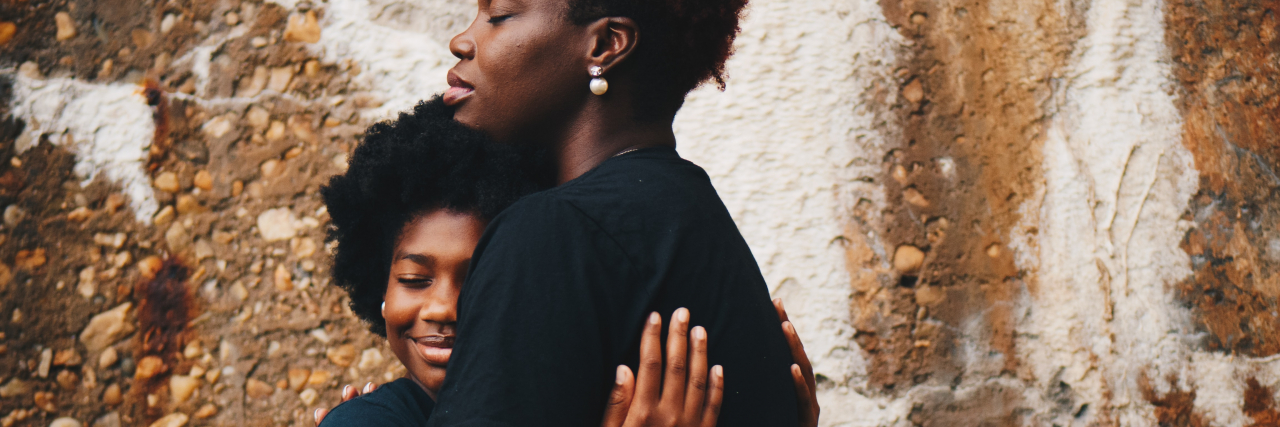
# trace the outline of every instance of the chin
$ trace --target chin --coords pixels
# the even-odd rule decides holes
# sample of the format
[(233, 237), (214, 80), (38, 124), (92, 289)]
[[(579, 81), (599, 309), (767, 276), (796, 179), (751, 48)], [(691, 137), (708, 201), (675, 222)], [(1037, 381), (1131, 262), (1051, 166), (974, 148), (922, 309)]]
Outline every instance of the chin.
[(475, 116), (471, 112), (476, 110), (474, 109), (470, 102), (455, 107), (453, 119), (469, 128), (481, 130)]
[(497, 125), (493, 120), (493, 116), (477, 112), (483, 110), (476, 105), (469, 102), (458, 107), (455, 111), (454, 116), (454, 120), (466, 127), (480, 132), (496, 142), (507, 144), (512, 144), (508, 137), (511, 131), (509, 127)]
[(434, 399), (443, 385), (445, 377), (445, 368), (441, 367), (429, 366), (420, 373), (413, 374), (422, 384), (427, 390), (429, 395)]

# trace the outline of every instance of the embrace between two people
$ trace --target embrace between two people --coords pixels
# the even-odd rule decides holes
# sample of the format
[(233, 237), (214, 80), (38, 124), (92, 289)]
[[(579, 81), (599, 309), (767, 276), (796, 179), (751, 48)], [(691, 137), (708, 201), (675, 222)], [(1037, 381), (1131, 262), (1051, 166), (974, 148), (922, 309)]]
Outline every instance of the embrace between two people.
[(459, 62), (448, 74), (450, 90), (392, 121), (372, 125), (349, 161), (349, 168), (321, 190), (331, 218), (330, 240), (336, 242), (332, 282), (350, 293), (352, 310), (386, 340), (409, 375), (359, 396), (346, 388), (343, 405), (315, 414), (319, 425), (509, 426), (522, 425), (689, 426), (816, 426), (818, 413), (813, 372), (780, 301), (771, 301), (758, 265), (704, 170), (678, 156), (672, 123), (688, 92), (708, 80), (724, 85), (724, 61), (729, 57), (746, 0), (479, 0), (476, 20), (449, 44)]

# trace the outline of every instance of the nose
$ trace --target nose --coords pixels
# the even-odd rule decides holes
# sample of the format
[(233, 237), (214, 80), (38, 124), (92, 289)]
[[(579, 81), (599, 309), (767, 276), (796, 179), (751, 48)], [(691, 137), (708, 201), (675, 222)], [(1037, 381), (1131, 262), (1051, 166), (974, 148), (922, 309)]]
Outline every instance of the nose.
[(421, 320), (438, 323), (451, 324), (457, 322), (457, 302), (461, 283), (451, 278), (438, 278), (438, 282), (428, 288), (430, 294), (425, 304), (420, 307), (419, 316)]
[(470, 33), (471, 27), (467, 29), (452, 38), (449, 44), (449, 47), (452, 54), (459, 59), (474, 59), (476, 48), (474, 38)]

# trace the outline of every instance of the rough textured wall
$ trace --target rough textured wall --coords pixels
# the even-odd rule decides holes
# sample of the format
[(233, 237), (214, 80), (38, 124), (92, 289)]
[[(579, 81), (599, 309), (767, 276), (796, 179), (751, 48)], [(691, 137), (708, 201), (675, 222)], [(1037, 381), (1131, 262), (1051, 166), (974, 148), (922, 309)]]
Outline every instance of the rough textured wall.
[[(1280, 2), (1263, 0), (755, 0), (744, 23), (725, 93), (707, 87), (694, 92), (675, 123), (682, 154), (706, 168), (749, 242), (774, 294), (784, 298), (816, 364), (825, 425), (1278, 425), (1280, 242), (1276, 192), (1280, 185)], [(342, 167), (362, 128), (444, 88), (443, 75), (453, 61), (444, 43), (471, 19), (474, 5), (464, 0), (195, 1), (0, 1), (0, 159), (0, 203), (5, 209), (0, 255), (0, 424), (46, 425), (59, 416), (106, 426), (146, 424), (159, 419), (180, 424), (309, 425), (309, 407), (332, 405), (340, 384), (385, 381), (403, 372), (381, 341), (365, 333), (327, 283), (318, 185)]]

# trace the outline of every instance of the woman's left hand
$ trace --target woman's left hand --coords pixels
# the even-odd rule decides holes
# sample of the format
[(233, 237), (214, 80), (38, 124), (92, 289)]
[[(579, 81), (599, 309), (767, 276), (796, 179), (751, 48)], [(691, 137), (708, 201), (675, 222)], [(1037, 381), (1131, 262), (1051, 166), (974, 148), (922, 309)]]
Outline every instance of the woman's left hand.
[[(644, 399), (634, 395), (636, 381), (626, 365), (618, 367), (618, 377), (611, 394), (602, 427), (672, 426), (715, 426), (723, 396), (723, 372), (720, 366), (712, 368), (709, 391), (705, 380), (706, 358), (706, 332), (700, 327), (695, 327), (688, 341), (694, 355), (688, 363), (693, 367), (687, 378), (683, 375), (685, 358), (684, 340), (688, 316), (679, 317), (680, 309), (674, 317), (669, 334), (668, 351), (665, 382), (668, 386), (656, 397), (659, 380), (663, 367), (659, 348), (661, 319), (654, 312), (642, 335), (640, 376), (639, 383), (650, 390)], [(802, 343), (780, 300), (776, 298), (773, 302), (795, 362), (790, 369), (796, 393), (801, 427), (817, 427), (820, 411), (816, 393), (816, 378)], [(681, 389), (670, 385), (685, 385), (687, 380), (686, 394), (679, 394)], [(704, 391), (707, 396), (705, 405), (701, 399)], [(685, 400), (683, 407), (677, 404), (681, 399)]]
[(674, 314), (669, 328), (665, 369), (661, 346), (661, 317), (656, 313), (652, 313), (642, 333), (639, 378), (633, 377), (630, 368), (624, 365), (618, 367), (615, 385), (611, 393), (601, 427), (715, 427), (723, 397), (724, 376), (722, 366), (707, 367), (707, 333), (701, 326), (689, 330), (689, 311), (681, 307)]

